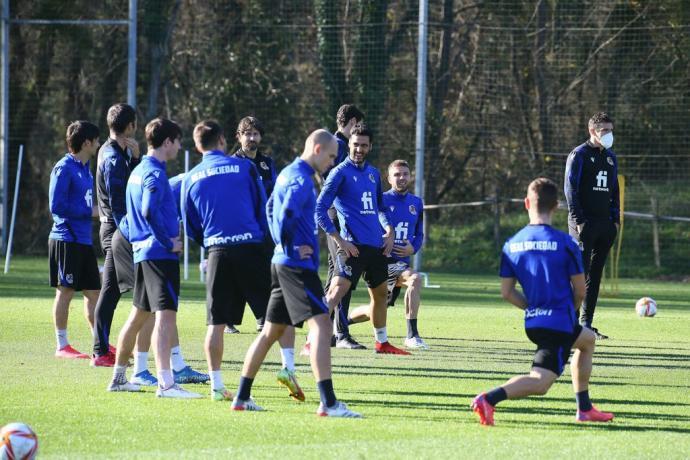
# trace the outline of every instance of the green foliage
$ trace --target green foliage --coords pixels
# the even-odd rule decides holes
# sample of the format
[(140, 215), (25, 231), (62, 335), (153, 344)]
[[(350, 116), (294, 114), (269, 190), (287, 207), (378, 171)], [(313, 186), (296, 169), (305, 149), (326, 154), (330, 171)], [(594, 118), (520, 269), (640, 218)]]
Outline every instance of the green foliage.
[[(303, 405), (292, 401), (274, 379), (279, 367), (278, 351), (272, 349), (254, 384), (253, 397), (269, 410), (264, 413), (233, 413), (227, 403), (215, 403), (208, 398), (194, 401), (157, 400), (150, 388), (142, 394), (110, 394), (105, 390), (113, 371), (108, 368), (89, 368), (88, 362), (53, 359), (54, 340), (50, 312), (53, 292), (45, 284), (45, 259), (15, 259), (10, 274), (0, 278), (2, 325), (0, 336), (0, 373), (3, 379), (0, 406), (0, 424), (22, 420), (38, 432), (41, 458), (324, 458), (324, 452), (335, 452), (355, 458), (415, 458), (569, 458), (579, 457), (615, 459), (646, 458), (682, 459), (690, 449), (690, 403), (688, 354), (690, 345), (687, 334), (689, 285), (624, 279), (619, 298), (602, 297), (597, 313), (597, 325), (613, 339), (597, 344), (590, 394), (598, 408), (616, 413), (614, 423), (581, 425), (574, 421), (575, 407), (568, 368), (546, 396), (503, 402), (497, 407), (495, 428), (481, 427), (467, 407), (475, 394), (495, 387), (510, 377), (528, 370), (533, 350), (522, 329), (520, 312), (500, 300), (496, 276), (431, 274), (431, 281), (443, 287), (423, 290), (419, 330), (432, 349), (408, 357), (378, 356), (368, 351), (333, 350), (334, 383), (337, 396), (367, 417), (362, 420), (329, 420), (314, 416), (319, 396), (306, 359), (297, 357), (298, 377), (308, 399)], [(183, 352), (188, 362), (197, 369), (204, 369), (203, 342), (205, 332), (204, 289), (198, 282), (183, 283), (178, 323)], [(226, 386), (236, 391), (243, 356), (254, 336), (251, 313), (247, 313), (239, 335), (227, 336), (222, 370)], [(81, 315), (81, 301), (74, 300), (68, 327), (73, 346), (87, 352), (92, 339)], [(399, 345), (405, 330), (403, 307), (399, 305), (388, 310), (390, 340)], [(658, 300), (659, 312), (656, 318), (642, 319), (634, 315), (634, 300), (646, 294)], [(118, 331), (129, 313), (131, 297), (125, 296), (115, 313), (114, 331)], [(370, 324), (351, 328), (356, 337), (368, 345), (372, 342)], [(191, 389), (209, 395), (209, 385), (187, 385)], [(366, 301), (361, 288), (353, 298), (353, 306)], [(304, 331), (298, 331), (297, 349), (304, 343)]]

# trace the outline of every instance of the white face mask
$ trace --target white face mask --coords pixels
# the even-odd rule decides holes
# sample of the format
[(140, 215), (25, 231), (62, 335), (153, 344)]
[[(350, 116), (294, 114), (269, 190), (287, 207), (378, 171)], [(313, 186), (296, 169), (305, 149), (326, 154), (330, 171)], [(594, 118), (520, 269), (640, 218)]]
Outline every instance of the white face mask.
[(613, 144), (614, 139), (613, 134), (609, 132), (600, 137), (599, 143), (606, 149), (610, 149)]

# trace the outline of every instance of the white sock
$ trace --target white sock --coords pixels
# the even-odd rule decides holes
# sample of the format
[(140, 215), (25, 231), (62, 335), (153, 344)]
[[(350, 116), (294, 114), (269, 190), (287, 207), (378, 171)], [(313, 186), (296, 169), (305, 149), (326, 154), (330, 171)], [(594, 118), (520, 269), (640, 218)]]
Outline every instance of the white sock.
[(148, 352), (136, 352), (134, 359), (134, 368), (133, 372), (135, 376), (141, 372), (142, 372), (147, 370)]
[(122, 383), (126, 382), (126, 373), (127, 365), (123, 366), (115, 365), (113, 368), (113, 381), (120, 383)]
[(160, 369), (157, 374), (159, 385), (162, 389), (167, 389), (174, 385), (174, 380), (172, 372), (170, 369)]
[(386, 328), (385, 326), (381, 328), (374, 328), (376, 341), (380, 343), (384, 343), (388, 341), (388, 340)]
[(67, 330), (65, 329), (59, 330), (61, 329), (56, 329), (57, 349), (59, 350), (63, 348), (69, 344), (67, 337)]
[(294, 372), (295, 368), (294, 359), (294, 348), (280, 348), (282, 363), (282, 367)]
[(172, 348), (171, 351), (171, 356), (170, 360), (172, 369), (178, 372), (185, 368), (187, 365), (185, 362), (179, 345)]
[(225, 388), (222, 378), (221, 371), (219, 370), (212, 370), (211, 372), (210, 370), (211, 386), (212, 390), (221, 390)]

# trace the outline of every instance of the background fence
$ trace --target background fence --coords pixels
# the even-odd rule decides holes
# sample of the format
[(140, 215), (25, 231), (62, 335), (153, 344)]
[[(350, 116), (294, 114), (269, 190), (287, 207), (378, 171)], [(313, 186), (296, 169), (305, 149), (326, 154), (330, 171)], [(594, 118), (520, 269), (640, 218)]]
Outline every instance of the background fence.
[[(615, 146), (626, 181), (626, 210), (652, 214), (652, 198), (657, 199), (658, 215), (690, 217), (687, 182), (690, 177), (690, 115), (690, 9), (685, 1), (532, 1), (510, 0), (490, 2), (439, 0), (429, 2), (428, 75), (425, 179), (427, 203), (475, 202), (489, 197), (520, 198), (529, 179), (544, 173), (562, 183), (565, 154), (587, 138), (586, 121), (592, 113), (604, 109), (615, 118)], [(139, 0), (137, 93), (140, 133), (147, 120), (161, 114), (179, 122), (187, 134), (200, 118), (214, 117), (232, 134), (241, 116), (256, 115), (267, 126), (262, 148), (282, 166), (301, 150), (306, 133), (318, 127), (335, 128), (335, 113), (340, 103), (355, 102), (377, 132), (371, 160), (383, 170), (394, 157), (414, 161), (418, 1), (394, 0)], [(96, 121), (106, 134), (105, 112), (112, 103), (127, 100), (127, 27), (118, 26), (29, 26), (14, 24), (10, 30), (10, 171), (14, 171), (19, 143), (26, 145), (27, 163), (22, 181), (15, 244), (19, 252), (44, 254), (51, 221), (46, 205), (50, 169), (64, 151), (64, 129), (70, 120), (82, 118)], [(495, 213), (491, 207), (455, 208), (429, 212), (431, 235), (424, 261), (425, 267), (458, 270), (493, 270), (496, 264), (495, 237), (505, 238), (524, 221), (519, 205), (502, 202), (499, 230), (494, 233)], [(687, 275), (689, 223), (658, 221), (659, 267), (655, 264), (652, 221), (627, 219), (621, 259), (622, 275)], [(9, 2), (12, 18), (127, 18), (128, 0), (81, 1), (36, 0)], [(169, 165), (171, 173), (182, 170), (182, 161)], [(190, 134), (184, 147), (192, 149)]]

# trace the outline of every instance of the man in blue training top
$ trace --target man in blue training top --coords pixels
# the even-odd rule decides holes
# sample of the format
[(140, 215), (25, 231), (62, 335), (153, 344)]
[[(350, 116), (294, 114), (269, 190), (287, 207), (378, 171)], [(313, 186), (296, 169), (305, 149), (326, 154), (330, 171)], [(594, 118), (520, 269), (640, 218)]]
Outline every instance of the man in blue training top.
[[(353, 104), (343, 104), (338, 111), (336, 117), (337, 130), (335, 134), (338, 146), (338, 152), (335, 162), (335, 166), (341, 164), (349, 156), (349, 139), (353, 127), (364, 119), (364, 114)], [(366, 347), (355, 340), (349, 332), (348, 315), (352, 289), (343, 296), (340, 302), (331, 314), (334, 318), (334, 325), (336, 330), (335, 343), (336, 348), (353, 349), (366, 349)], [(327, 237), (328, 253), (328, 275), (325, 288), (327, 291), (335, 274), (335, 269), (338, 247), (334, 239)], [(340, 231), (336, 209), (332, 206), (328, 211), (329, 217), (338, 232)], [(328, 176), (330, 170), (323, 175), (325, 180)]]
[[(410, 267), (410, 257), (420, 250), (424, 240), (423, 225), (423, 204), (422, 199), (408, 192), (411, 175), (409, 164), (404, 160), (395, 160), (388, 166), (388, 179), (391, 189), (383, 194), (383, 200), (391, 215), (390, 223), (395, 232), (395, 240), (393, 249), (388, 262), (388, 305), (393, 307), (395, 299), (400, 291), (401, 284), (406, 286), (404, 298), (407, 327), (407, 336), (404, 343), (407, 348), (414, 349), (428, 349), (427, 345), (418, 332), (417, 321), (421, 300), (421, 276)], [(351, 316), (354, 321), (359, 312), (353, 311)]]
[(50, 285), (56, 288), (53, 314), (57, 343), (55, 356), (59, 358), (74, 358), (89, 359), (89, 355), (79, 352), (70, 345), (67, 336), (67, 326), (69, 311), (69, 305), (76, 291), (82, 291), (84, 299), (84, 314), (92, 331), (94, 324), (94, 310), (101, 286), (98, 266), (92, 243), (92, 217), (98, 217), (97, 209), (93, 205), (93, 177), (90, 171), (89, 161), (99, 149), (99, 130), (95, 125), (87, 121), (75, 121), (67, 127), (66, 138), (68, 152), (55, 166), (51, 172), (49, 190), (49, 207), (54, 222), (49, 237), (49, 245)]
[[(223, 330), (226, 324), (241, 324), (246, 303), (263, 306), (263, 317), (270, 293), (270, 284), (265, 285), (261, 275), (265, 261), (264, 244), (268, 230), (265, 212), (266, 198), (258, 171), (252, 163), (245, 158), (226, 155), (227, 143), (221, 127), (214, 121), (208, 120), (198, 123), (194, 130), (194, 139), (197, 150), (204, 155), (202, 161), (186, 175), (183, 182), (185, 213), (188, 234), (208, 251), (207, 306), (207, 334), (205, 344), (206, 355), (211, 379), (211, 398), (217, 401), (231, 400), (232, 396), (223, 383), (220, 369), (224, 348)], [(294, 390), (293, 397), (303, 400), (304, 396), (293, 375)], [(232, 202), (227, 199), (229, 190), (233, 196)]]
[[(327, 294), (328, 306), (332, 310), (363, 274), (368, 286), (371, 300), (368, 317), (372, 319), (375, 332), (375, 349), (377, 353), (400, 354), (410, 354), (389, 344), (386, 330), (387, 268), (387, 259), (393, 247), (394, 239), (393, 230), (389, 223), (389, 213), (383, 202), (380, 176), (378, 170), (367, 163), (366, 158), (372, 146), (373, 134), (365, 124), (358, 124), (352, 129), (349, 141), (350, 153), (348, 158), (332, 170), (317, 200), (316, 215), (318, 223), (327, 234), (336, 241), (339, 248), (336, 261), (336, 275), (330, 284)], [(339, 234), (327, 214), (331, 205), (335, 205), (341, 230)], [(386, 228), (383, 236), (381, 227)]]
[(316, 192), (312, 178), (315, 172), (323, 173), (333, 162), (337, 151), (336, 141), (332, 135), (324, 130), (317, 130), (308, 137), (303, 154), (285, 168), (278, 177), (275, 190), (268, 202), (267, 209), (270, 231), (276, 246), (272, 262), (272, 290), (267, 312), (265, 327), (247, 351), (240, 380), (238, 392), (231, 405), (233, 410), (259, 411), (264, 409), (251, 398), (251, 390), (254, 379), (269, 350), (290, 324), (300, 328), (304, 321), (308, 322), (313, 340), (311, 356), (311, 366), (319, 389), (321, 402), (317, 410), (318, 416), (343, 417), (355, 418), (361, 416), (336, 399), (331, 376), (331, 357), (330, 342), (332, 330), (328, 307), (323, 300), (323, 289), (318, 274), (319, 259), (318, 252), (318, 229), (314, 219)]
[(113, 367), (115, 359), (114, 348), (110, 345), (109, 339), (114, 312), (121, 297), (111, 244), (113, 235), (126, 213), (125, 189), (130, 173), (139, 162), (140, 153), (138, 144), (133, 137), (137, 129), (136, 112), (129, 104), (120, 103), (109, 107), (106, 120), (109, 130), (109, 137), (99, 149), (96, 173), (96, 187), (98, 208), (100, 217), (100, 232), (101, 247), (105, 257), (102, 275), (103, 284), (95, 310), (95, 320), (93, 353), (91, 366)]
[[(277, 173), (272, 158), (261, 153), (259, 149), (264, 133), (264, 127), (260, 120), (252, 116), (248, 116), (241, 119), (237, 127), (236, 138), (240, 145), (239, 149), (233, 153), (233, 157), (245, 158), (253, 163), (259, 173), (266, 197), (270, 196), (274, 187)], [(272, 254), (273, 246), (268, 234), (266, 237), (266, 261), (264, 269), (260, 270), (263, 275), (256, 274), (265, 279), (266, 286), (270, 286), (270, 258)], [(266, 305), (257, 303), (252, 300), (250, 307), (256, 319), (257, 329), (259, 333), (263, 327)], [(224, 333), (239, 333), (234, 324), (228, 324)]]
[(183, 247), (180, 239), (178, 215), (174, 198), (166, 175), (165, 162), (175, 158), (180, 148), (181, 131), (177, 123), (158, 117), (147, 124), (145, 131), (149, 151), (131, 174), (126, 188), (127, 225), (135, 266), (135, 282), (133, 298), (134, 308), (120, 334), (113, 377), (107, 391), (140, 391), (140, 386), (128, 382), (125, 375), (129, 356), (132, 351), (136, 335), (154, 311), (156, 317), (153, 335), (158, 384), (156, 396), (174, 398), (198, 398), (202, 395), (187, 391), (175, 383), (170, 364), (172, 337), (176, 328), (176, 318), (180, 285), (178, 255)]
[[(592, 421), (608, 421), (613, 419), (613, 414), (599, 411), (591, 404), (588, 390), (595, 344), (594, 332), (577, 324), (576, 310), (584, 296), (585, 288), (581, 252), (576, 241), (570, 236), (551, 227), (552, 216), (557, 207), (557, 187), (550, 179), (539, 178), (529, 183), (525, 205), (529, 215), (530, 224), (508, 240), (503, 247), (500, 272), (502, 297), (525, 312), (524, 316), (526, 335), (537, 346), (530, 374), (514, 377), (501, 386), (477, 396), (471, 406), (483, 425), (494, 425), (494, 407), (504, 399), (516, 399), (534, 395), (544, 395), (563, 371), (569, 356), (571, 348), (575, 348), (571, 363), (572, 382), (577, 404), (576, 420), (581, 422)], [(520, 283), (523, 292), (516, 290), (516, 282)]]
[(606, 113), (600, 112), (593, 115), (588, 122), (589, 137), (588, 141), (575, 148), (568, 156), (565, 171), (564, 189), (569, 211), (568, 219), (569, 233), (580, 242), (582, 248), (586, 291), (580, 314), (579, 323), (593, 330), (598, 339), (607, 339), (608, 337), (592, 326), (604, 266), (610, 249), (616, 237), (620, 224), (620, 206), (617, 157), (611, 148), (613, 143), (613, 121)]
[[(126, 240), (129, 236), (127, 225), (127, 219), (122, 219), (119, 228), (112, 236), (112, 247), (115, 269), (120, 293), (128, 292), (134, 288), (134, 267), (132, 245)], [(151, 337), (155, 323), (155, 313), (148, 319), (136, 335), (136, 348), (134, 352), (134, 363), (130, 383), (142, 386), (158, 386), (158, 380), (148, 369), (148, 354), (151, 342)], [(194, 370), (184, 359), (179, 342), (179, 335), (176, 327), (171, 336), (171, 366), (175, 383), (181, 384), (196, 383), (207, 383), (210, 379), (209, 375)], [(181, 183), (185, 173), (169, 178), (169, 184), (176, 202), (178, 217), (181, 221), (180, 206)]]

